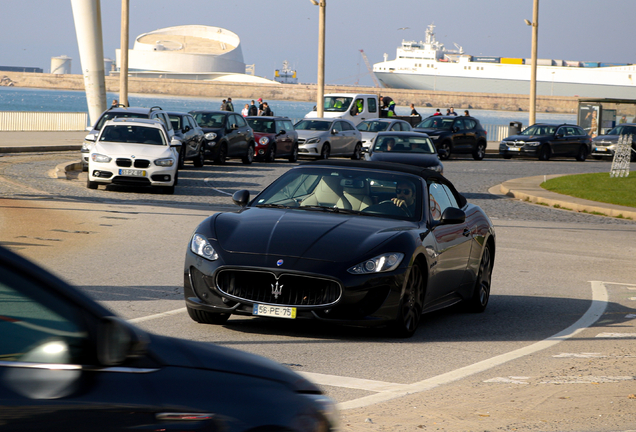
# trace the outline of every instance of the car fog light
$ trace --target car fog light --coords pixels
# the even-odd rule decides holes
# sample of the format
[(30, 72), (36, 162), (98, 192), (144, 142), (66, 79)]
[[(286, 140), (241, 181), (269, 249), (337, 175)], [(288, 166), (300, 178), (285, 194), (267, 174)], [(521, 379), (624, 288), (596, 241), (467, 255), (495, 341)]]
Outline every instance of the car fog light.
[(264, 150), (262, 149), (261, 148), (258, 152), (259, 155), (263, 155), (264, 154)]

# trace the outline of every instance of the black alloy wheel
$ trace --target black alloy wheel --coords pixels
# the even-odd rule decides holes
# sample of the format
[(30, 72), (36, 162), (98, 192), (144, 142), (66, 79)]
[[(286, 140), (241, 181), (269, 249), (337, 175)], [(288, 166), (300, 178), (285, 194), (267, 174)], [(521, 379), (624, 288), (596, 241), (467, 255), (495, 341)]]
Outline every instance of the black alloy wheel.
[(297, 162), (298, 158), (298, 146), (296, 143), (293, 148), (292, 153), (289, 157), (289, 162), (293, 163)]
[(193, 160), (193, 163), (195, 167), (203, 167), (205, 162), (204, 148), (202, 144), (197, 155)]
[(353, 154), (351, 158), (353, 160), (360, 160), (362, 156), (362, 147), (361, 143), (357, 143), (354, 150)]
[(487, 244), (483, 251), (482, 258), (472, 297), (467, 300), (467, 307), (470, 312), (480, 313), (485, 311), (490, 297), (491, 279), (493, 267), (492, 254), (490, 249), (490, 245)]
[(541, 161), (546, 161), (550, 160), (551, 152), (549, 144), (544, 144), (544, 145), (540, 147), (539, 151), (538, 158)]
[(276, 151), (276, 146), (273, 142), (266, 155), (265, 160), (267, 162), (273, 162), (275, 161)]
[(194, 309), (187, 307), (187, 311), (190, 317), (195, 321), (199, 323), (208, 324), (215, 324), (220, 325), (226, 323), (230, 316), (230, 313), (213, 313), (205, 311)]
[(443, 141), (439, 146), (438, 150), (446, 150), (446, 154), (440, 154), (439, 157), (442, 160), (446, 160), (450, 158), (452, 147), (451, 143), (448, 141)]
[(321, 151), (319, 158), (325, 160), (329, 158), (330, 154), (330, 145), (327, 143), (325, 143), (322, 148)]
[(585, 145), (581, 145), (579, 149), (578, 153), (576, 157), (576, 160), (582, 162), (586, 160), (588, 152), (587, 148)]
[(217, 155), (215, 159), (215, 162), (220, 165), (226, 164), (225, 163), (227, 159), (227, 144), (225, 143), (218, 143), (219, 147)]
[(254, 159), (254, 145), (255, 144), (251, 143), (248, 146), (247, 151), (245, 155), (242, 159), (242, 163), (247, 165), (252, 164), (252, 163)]
[(406, 281), (405, 291), (399, 306), (398, 316), (396, 320), (392, 325), (392, 333), (395, 337), (406, 338), (413, 336), (419, 324), (421, 318), (423, 307), (423, 296), (424, 298), (423, 282), (424, 282), (420, 265), (416, 263), (412, 266)]
[(479, 161), (483, 160), (485, 156), (486, 150), (486, 143), (482, 142), (478, 142), (473, 153), (473, 159)]

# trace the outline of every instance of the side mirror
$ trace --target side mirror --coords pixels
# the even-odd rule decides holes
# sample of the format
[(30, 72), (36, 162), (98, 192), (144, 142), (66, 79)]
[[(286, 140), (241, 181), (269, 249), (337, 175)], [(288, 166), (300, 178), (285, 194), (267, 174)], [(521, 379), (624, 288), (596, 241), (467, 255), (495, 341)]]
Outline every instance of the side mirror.
[(123, 363), (129, 358), (139, 357), (145, 354), (148, 343), (148, 339), (145, 333), (123, 320), (117, 317), (106, 317), (100, 324), (98, 329), (97, 350), (98, 359), (102, 365), (111, 366), (119, 365)]
[(178, 147), (182, 146), (182, 142), (178, 139), (173, 137), (171, 140), (170, 145), (172, 147)]
[(452, 207), (448, 207), (443, 212), (440, 220), (440, 224), (442, 225), (455, 224), (459, 224), (464, 222), (466, 218), (466, 215), (464, 211), (460, 209)]
[(286, 134), (286, 131), (283, 129), (281, 129), (278, 134), (278, 135), (282, 135)]
[(190, 126), (188, 125), (187, 124), (183, 130), (184, 133), (186, 133), (191, 130)]
[(94, 134), (89, 134), (85, 137), (85, 141), (95, 142), (97, 138), (98, 137)]
[(236, 192), (235, 192), (232, 197), (234, 204), (239, 205), (237, 206), (245, 207), (249, 201), (250, 195), (249, 191), (247, 190), (240, 190)]
[(89, 131), (93, 130), (93, 127), (92, 126), (87, 126), (85, 129), (85, 131), (91, 132)]
[(336, 134), (339, 132), (335, 129), (332, 129), (331, 132), (331, 134), (335, 135)]

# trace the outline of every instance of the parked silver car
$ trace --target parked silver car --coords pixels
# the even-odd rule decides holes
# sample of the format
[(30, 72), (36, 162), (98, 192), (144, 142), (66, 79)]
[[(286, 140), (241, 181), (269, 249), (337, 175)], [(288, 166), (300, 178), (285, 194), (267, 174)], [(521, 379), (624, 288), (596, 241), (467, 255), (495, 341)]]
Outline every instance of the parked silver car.
[(299, 156), (304, 157), (312, 157), (318, 159), (327, 159), (331, 156), (339, 156), (350, 157), (355, 160), (360, 160), (362, 151), (362, 139), (361, 134), (351, 121), (343, 119), (309, 118), (301, 120), (294, 126), (298, 134)]

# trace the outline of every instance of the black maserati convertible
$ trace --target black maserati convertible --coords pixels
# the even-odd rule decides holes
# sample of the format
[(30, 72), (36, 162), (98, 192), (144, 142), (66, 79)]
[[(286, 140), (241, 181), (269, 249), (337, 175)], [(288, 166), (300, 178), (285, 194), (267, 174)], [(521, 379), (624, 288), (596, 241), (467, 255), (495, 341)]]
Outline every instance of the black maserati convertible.
[(495, 232), (490, 220), (478, 206), (468, 203), (447, 179), (433, 171), (407, 165), (375, 162), (326, 160), (302, 164), (288, 171), (251, 200), (248, 190), (237, 191), (232, 198), (241, 210), (211, 215), (197, 227), (190, 241), (185, 260), (184, 291), (187, 309), (191, 318), (199, 323), (224, 324), (232, 314), (291, 319), (315, 319), (359, 326), (389, 326), (395, 336), (410, 337), (417, 330), (421, 314), (463, 302), (470, 311), (483, 312), (488, 304), (495, 253)]

